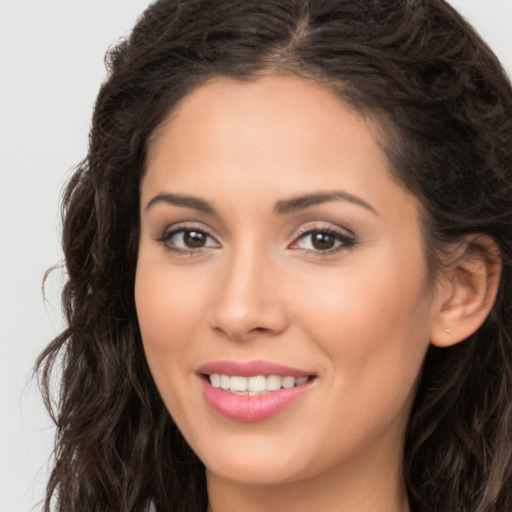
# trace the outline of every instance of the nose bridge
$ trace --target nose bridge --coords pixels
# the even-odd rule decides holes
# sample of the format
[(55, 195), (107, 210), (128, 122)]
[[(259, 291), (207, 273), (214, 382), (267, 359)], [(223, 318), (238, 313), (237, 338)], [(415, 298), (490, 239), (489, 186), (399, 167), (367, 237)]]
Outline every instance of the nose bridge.
[(280, 299), (277, 286), (276, 278), (278, 274), (275, 263), (266, 251), (252, 241), (248, 240), (235, 247), (225, 256), (219, 278), (219, 288), (215, 303), (213, 304), (212, 327), (235, 340), (242, 340), (254, 333), (274, 334), (283, 330), (286, 325), (286, 317), (284, 305)]

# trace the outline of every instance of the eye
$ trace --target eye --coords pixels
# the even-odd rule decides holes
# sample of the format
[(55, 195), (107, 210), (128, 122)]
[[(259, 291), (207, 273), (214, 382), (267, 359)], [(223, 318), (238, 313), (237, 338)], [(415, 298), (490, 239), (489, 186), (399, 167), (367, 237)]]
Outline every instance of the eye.
[(219, 247), (218, 242), (205, 231), (197, 228), (185, 228), (180, 228), (165, 232), (157, 241), (162, 243), (166, 249), (178, 252), (192, 252), (211, 247)]
[(350, 248), (355, 245), (355, 237), (333, 229), (323, 228), (308, 230), (302, 233), (291, 246), (291, 248), (298, 248), (310, 252), (328, 254), (336, 253)]

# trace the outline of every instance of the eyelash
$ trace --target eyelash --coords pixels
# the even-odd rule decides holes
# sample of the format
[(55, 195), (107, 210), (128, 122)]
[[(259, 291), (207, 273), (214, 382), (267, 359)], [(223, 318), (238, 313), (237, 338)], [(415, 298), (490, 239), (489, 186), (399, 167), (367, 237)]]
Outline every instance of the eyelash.
[(166, 250), (180, 254), (193, 256), (202, 254), (204, 248), (215, 247), (211, 245), (209, 247), (208, 245), (196, 248), (185, 248), (176, 246), (171, 243), (173, 238), (174, 237), (180, 234), (193, 233), (197, 233), (208, 239), (214, 240), (216, 245), (219, 243), (205, 230), (194, 226), (189, 226), (183, 225), (175, 229), (169, 231), (165, 231), (161, 236), (156, 239), (156, 241), (162, 244)]
[[(204, 250), (213, 247), (217, 247), (220, 245), (206, 230), (193, 226), (182, 226), (165, 232), (155, 240), (162, 244), (166, 250), (179, 254), (193, 256), (202, 254)], [(352, 234), (347, 234), (332, 228), (323, 227), (317, 228), (306, 228), (300, 232), (294, 240), (288, 247), (293, 249), (298, 246), (301, 241), (316, 234), (321, 235), (326, 235), (334, 239), (335, 246), (326, 250), (302, 248), (304, 253), (322, 257), (325, 257), (349, 250), (356, 245), (356, 237)], [(207, 239), (213, 240), (215, 244), (192, 248), (179, 247), (170, 243), (175, 236), (187, 233), (197, 233), (203, 236)]]
[(308, 254), (312, 254), (316, 256), (325, 257), (340, 253), (341, 252), (346, 251), (352, 248), (356, 245), (356, 239), (354, 235), (349, 235), (333, 228), (323, 227), (317, 228), (306, 228), (299, 233), (294, 242), (289, 246), (292, 247), (300, 242), (300, 241), (312, 236), (316, 234), (323, 235), (327, 235), (333, 238), (335, 243), (339, 243), (332, 248), (324, 250), (312, 249), (304, 249), (302, 250)]

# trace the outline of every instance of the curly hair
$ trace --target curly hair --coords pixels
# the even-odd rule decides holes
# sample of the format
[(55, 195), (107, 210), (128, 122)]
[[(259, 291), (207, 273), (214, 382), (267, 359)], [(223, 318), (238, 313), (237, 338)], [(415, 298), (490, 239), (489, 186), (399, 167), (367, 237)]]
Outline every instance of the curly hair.
[[(94, 112), (88, 155), (76, 168), (63, 199), (63, 246), (68, 277), (62, 295), (67, 327), (40, 355), (37, 365), (45, 402), (57, 426), (54, 467), (47, 488), (45, 511), (77, 512), (144, 511), (151, 505), (160, 511), (205, 511), (207, 501), (204, 467), (183, 439), (158, 394), (144, 356), (134, 302), (134, 284), (139, 232), (139, 189), (150, 139), (170, 111), (192, 90), (217, 75), (253, 81), (263, 72), (308, 77), (327, 86), (362, 114), (376, 119), (382, 129), (382, 145), (390, 160), (395, 178), (418, 198), (424, 210), (423, 226), (426, 256), (434, 276), (446, 244), (470, 233), (484, 233), (496, 240), (503, 268), (497, 299), (484, 325), (464, 342), (449, 348), (430, 347), (422, 370), (406, 436), (404, 470), (412, 510), (416, 512), (490, 512), (512, 510), (512, 88), (496, 57), (463, 18), (442, 0), (158, 0), (146, 9), (130, 36), (107, 54), (109, 74), (99, 93)], [(50, 381), (56, 369), (61, 380), (59, 397), (50, 395)]]

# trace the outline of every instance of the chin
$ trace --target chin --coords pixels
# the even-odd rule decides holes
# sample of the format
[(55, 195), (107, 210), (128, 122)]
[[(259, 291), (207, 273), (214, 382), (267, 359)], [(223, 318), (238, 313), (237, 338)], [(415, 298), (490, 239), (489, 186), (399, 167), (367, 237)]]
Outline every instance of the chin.
[(299, 481), (307, 477), (296, 466), (288, 463), (279, 463), (272, 459), (261, 461), (252, 461), (246, 462), (228, 459), (220, 463), (211, 465), (206, 467), (207, 473), (223, 479), (245, 485), (260, 486), (280, 485)]
[(231, 439), (229, 446), (217, 439), (215, 443), (215, 449), (208, 445), (204, 451), (199, 448), (196, 452), (210, 474), (228, 480), (250, 485), (275, 485), (288, 483), (306, 478), (308, 470), (312, 466), (308, 463), (306, 454), (301, 446), (289, 446), (288, 449), (283, 449), (283, 440), (272, 440), (272, 437), (262, 436), (257, 440), (252, 435), (250, 440), (237, 440)]

